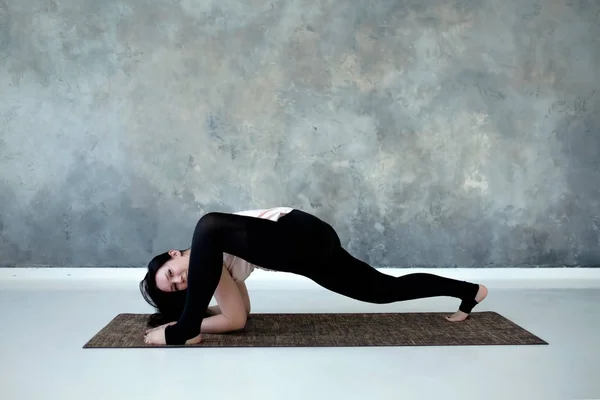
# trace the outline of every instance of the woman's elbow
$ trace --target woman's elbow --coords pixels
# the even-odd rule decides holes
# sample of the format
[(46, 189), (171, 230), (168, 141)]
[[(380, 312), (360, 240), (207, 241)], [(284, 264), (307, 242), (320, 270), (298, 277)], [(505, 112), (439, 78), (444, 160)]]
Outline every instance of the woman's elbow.
[(241, 330), (245, 328), (247, 321), (247, 315), (243, 313), (242, 313), (237, 316), (231, 320), (231, 329), (234, 330)]

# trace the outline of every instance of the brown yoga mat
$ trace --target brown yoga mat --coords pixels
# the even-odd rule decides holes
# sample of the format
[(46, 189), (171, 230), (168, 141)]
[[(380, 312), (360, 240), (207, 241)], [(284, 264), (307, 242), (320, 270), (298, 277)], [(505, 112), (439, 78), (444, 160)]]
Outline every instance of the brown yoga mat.
[[(202, 334), (202, 343), (186, 347), (339, 347), (370, 346), (421, 346), (482, 345), (539, 345), (548, 343), (495, 312), (475, 312), (465, 321), (458, 323), (447, 322), (443, 317), (448, 313), (386, 313), (258, 314), (250, 314), (245, 330), (221, 334)], [(143, 339), (149, 314), (119, 314), (85, 344), (83, 348), (129, 348), (152, 347), (182, 347), (180, 346), (156, 346), (146, 345)]]

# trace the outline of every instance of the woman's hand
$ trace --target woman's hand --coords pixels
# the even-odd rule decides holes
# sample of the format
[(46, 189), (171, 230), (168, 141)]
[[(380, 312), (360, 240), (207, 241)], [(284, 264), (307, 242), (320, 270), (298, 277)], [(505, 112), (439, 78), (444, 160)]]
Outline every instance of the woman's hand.
[(165, 327), (171, 324), (166, 324), (159, 327), (150, 330), (146, 333), (144, 337), (144, 341), (146, 344), (157, 345), (166, 345), (165, 332)]

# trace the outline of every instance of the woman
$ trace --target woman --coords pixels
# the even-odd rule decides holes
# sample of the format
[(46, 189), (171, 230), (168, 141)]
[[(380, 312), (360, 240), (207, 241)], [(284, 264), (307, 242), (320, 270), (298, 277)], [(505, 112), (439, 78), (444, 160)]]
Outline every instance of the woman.
[[(243, 329), (250, 310), (250, 304), (244, 281), (254, 268), (288, 272), (307, 277), (328, 290), (361, 301), (380, 304), (438, 296), (450, 296), (462, 300), (458, 312), (445, 318), (452, 322), (464, 321), (473, 308), (487, 296), (487, 290), (485, 286), (425, 273), (414, 273), (396, 277), (382, 273), (349, 254), (341, 245), (338, 235), (330, 225), (315, 216), (300, 210), (287, 207), (278, 207), (269, 209), (242, 211), (234, 214), (213, 212), (204, 215), (197, 223), (192, 238), (191, 248), (183, 251), (173, 250), (155, 257), (149, 264), (146, 276), (140, 283), (141, 295), (159, 311), (151, 318), (150, 325), (156, 328), (146, 331), (145, 342), (149, 344), (195, 344), (200, 342), (202, 333), (221, 333)], [(219, 307), (211, 309), (207, 308), (214, 294)]]

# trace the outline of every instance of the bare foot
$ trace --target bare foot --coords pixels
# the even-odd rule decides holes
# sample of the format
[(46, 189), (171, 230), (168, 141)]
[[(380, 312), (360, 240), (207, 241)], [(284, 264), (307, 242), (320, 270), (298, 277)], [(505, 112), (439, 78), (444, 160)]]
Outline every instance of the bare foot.
[[(459, 310), (457, 312), (450, 316), (445, 317), (448, 321), (455, 322), (460, 322), (465, 320), (468, 318), (469, 314), (466, 313)], [(475, 298), (476, 303), (480, 303), (484, 300), (488, 293), (488, 291), (487, 287), (483, 285), (479, 285), (479, 289)]]

